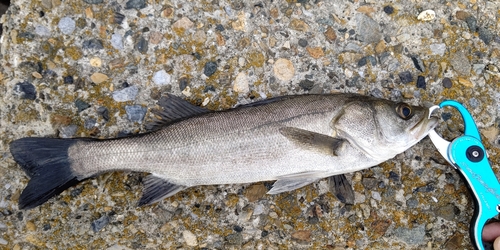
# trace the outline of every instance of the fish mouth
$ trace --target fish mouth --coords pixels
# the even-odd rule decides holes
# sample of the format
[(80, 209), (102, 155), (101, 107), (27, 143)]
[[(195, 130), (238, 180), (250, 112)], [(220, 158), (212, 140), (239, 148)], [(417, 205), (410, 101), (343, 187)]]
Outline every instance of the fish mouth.
[(428, 135), (429, 132), (437, 126), (439, 120), (437, 116), (433, 115), (433, 111), (439, 108), (438, 106), (431, 106), (426, 112), (424, 118), (423, 118), (411, 128), (410, 129), (410, 133), (413, 135), (415, 139), (419, 140), (423, 138)]

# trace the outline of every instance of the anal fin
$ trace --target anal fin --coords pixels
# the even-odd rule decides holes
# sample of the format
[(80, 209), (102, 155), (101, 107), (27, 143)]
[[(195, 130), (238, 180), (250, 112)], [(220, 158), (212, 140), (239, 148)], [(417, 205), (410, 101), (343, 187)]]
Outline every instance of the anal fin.
[(144, 187), (142, 196), (137, 206), (142, 206), (152, 204), (166, 198), (171, 196), (187, 188), (186, 186), (179, 185), (172, 183), (165, 179), (157, 176), (153, 174), (149, 174), (151, 175), (146, 176), (143, 182)]
[(326, 154), (331, 155), (337, 156), (337, 150), (344, 144), (345, 140), (314, 132), (306, 130), (293, 127), (284, 127), (279, 129), (279, 132), (295, 144), (305, 148), (306, 149)]
[(273, 185), (272, 189), (267, 194), (276, 194), (297, 189), (305, 186), (325, 177), (325, 172), (303, 172), (296, 174), (278, 177), (277, 181)]

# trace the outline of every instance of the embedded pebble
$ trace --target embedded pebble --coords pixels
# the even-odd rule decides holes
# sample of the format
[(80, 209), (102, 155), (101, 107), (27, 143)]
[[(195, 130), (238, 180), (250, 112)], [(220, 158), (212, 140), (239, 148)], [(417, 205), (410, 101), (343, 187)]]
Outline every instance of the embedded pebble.
[(91, 57), (90, 62), (89, 60), (91, 66), (96, 67), (101, 67), (102, 63), (102, 60), (100, 58), (96, 57), (92, 58)]
[(198, 242), (196, 237), (191, 231), (185, 230), (182, 233), (183, 238), (188, 246), (194, 247), (198, 245)]
[(472, 68), (470, 62), (468, 58), (462, 50), (458, 51), (455, 51), (457, 52), (451, 54), (450, 63), (454, 70), (460, 75), (465, 76), (469, 76)]
[(386, 6), (384, 6), (383, 11), (387, 14), (389, 15), (394, 13), (394, 8), (392, 6), (388, 5)]
[(114, 33), (111, 37), (111, 44), (115, 49), (122, 50), (123, 48), (123, 40), (121, 35), (116, 33)]
[(98, 232), (102, 230), (105, 226), (109, 224), (110, 220), (109, 216), (105, 215), (99, 218), (100, 219), (95, 220), (91, 223), (91, 227), (94, 232)]
[(442, 80), (442, 83), (443, 87), (447, 88), (451, 88), (453, 84), (452, 83), (451, 79), (446, 77)]
[(299, 46), (304, 47), (306, 47), (308, 45), (308, 41), (305, 39), (299, 39), (298, 42)]
[(466, 17), (465, 18), (465, 22), (467, 23), (468, 27), (471, 32), (476, 32), (477, 30), (477, 20), (474, 16), (470, 15)]
[(191, 28), (195, 25), (194, 24), (190, 19), (186, 17), (183, 17), (177, 21), (172, 25), (172, 29), (182, 30), (186, 30)]
[(72, 19), (69, 17), (64, 17), (62, 18), (61, 18), (58, 24), (58, 27), (62, 33), (68, 35), (72, 34), (76, 27), (76, 22)]
[(432, 10), (426, 10), (422, 12), (417, 16), (418, 21), (419, 20), (424, 21), (431, 21), (435, 19), (436, 17), (436, 15), (434, 11)]
[(442, 43), (437, 43), (439, 44), (432, 44), (429, 46), (432, 53), (436, 55), (443, 56), (446, 50), (446, 44)]
[(92, 82), (97, 83), (95, 84), (99, 84), (108, 80), (109, 79), (107, 75), (100, 73), (97, 72), (97, 73), (92, 74), (91, 77)]
[(92, 118), (89, 118), (85, 120), (84, 124), (84, 128), (89, 130), (95, 127), (97, 122), (96, 119)]
[(78, 127), (77, 125), (71, 125), (67, 126), (64, 126), (60, 128), (59, 129), (59, 136), (62, 138), (71, 138), (76, 134)]
[(137, 9), (141, 9), (146, 7), (146, 1), (144, 0), (130, 0), (126, 2), (125, 9), (133, 9), (133, 8)]
[(171, 80), (171, 76), (165, 70), (161, 70), (156, 72), (153, 74), (153, 80), (155, 84), (159, 85), (163, 85), (170, 84)]
[(217, 63), (213, 61), (209, 61), (211, 62), (207, 62), (204, 67), (204, 71), (203, 71), (205, 75), (209, 77), (213, 75), (216, 72), (217, 68)]
[(425, 77), (421, 76), (418, 76), (417, 78), (417, 82), (416, 84), (417, 88), (426, 89), (426, 84)]
[(314, 82), (307, 79), (303, 80), (299, 83), (299, 85), (300, 87), (306, 91), (310, 91), (314, 86)]
[(74, 103), (77, 108), (78, 112), (80, 112), (84, 110), (89, 108), (91, 105), (84, 101), (80, 99), (76, 99)]
[(482, 27), (480, 27), (478, 31), (479, 37), (486, 45), (489, 45), (493, 39), (494, 33), (489, 30), (489, 29)]
[(406, 71), (402, 71), (404, 72), (400, 72), (398, 75), (402, 83), (406, 84), (409, 83), (413, 82), (413, 77), (411, 73), (412, 72)]
[(396, 237), (401, 239), (401, 241), (408, 243), (406, 244), (416, 245), (420, 245), (424, 243), (425, 241), (425, 226), (423, 225), (416, 225), (418, 226), (413, 226), (413, 228), (407, 228), (401, 227), (395, 228), (393, 233)]
[(8, 243), (8, 241), (7, 241), (1, 237), (0, 238), (0, 245), (7, 245)]
[(25, 81), (26, 82), (17, 83), (14, 87), (14, 93), (20, 97), (22, 99), (36, 100), (36, 95), (37, 93), (34, 85), (30, 83)]
[(105, 121), (109, 121), (110, 117), (109, 116), (109, 111), (106, 107), (100, 106), (102, 107), (98, 107), (96, 111), (97, 111), (97, 112)]
[(103, 45), (101, 40), (94, 38), (86, 40), (82, 43), (82, 48), (85, 49), (92, 49), (99, 50), (104, 49)]
[(295, 70), (293, 65), (292, 62), (286, 59), (282, 58), (280, 58), (274, 63), (273, 70), (275, 76), (279, 79), (283, 81), (288, 81), (292, 79), (295, 73)]
[(112, 95), (114, 100), (118, 102), (122, 102), (131, 101), (135, 100), (139, 90), (137, 86), (133, 85), (133, 86), (128, 87), (121, 90), (115, 91), (114, 91)]
[(84, 0), (85, 3), (92, 4), (98, 4), (103, 3), (103, 0)]
[(233, 86), (233, 90), (239, 93), (245, 93), (249, 92), (249, 84), (248, 77), (244, 72), (240, 72), (236, 77)]
[(380, 33), (379, 24), (374, 20), (370, 17), (364, 14), (356, 14), (355, 19), (356, 17), (357, 27), (356, 34), (357, 34), (360, 41), (367, 43), (374, 43), (378, 42), (382, 38), (382, 34)]
[(137, 39), (137, 41), (135, 45), (135, 49), (137, 49), (140, 53), (145, 54), (147, 52), (148, 48), (148, 42), (145, 38), (141, 36), (141, 37)]
[(148, 108), (143, 107), (140, 105), (126, 105), (125, 108), (127, 115), (128, 120), (132, 122), (135, 122), (142, 123), (143, 120), (145, 116), (147, 109)]
[(35, 28), (35, 34), (39, 35), (37, 36), (46, 37), (50, 37), (51, 35), (51, 34), (50, 30), (46, 27), (41, 25), (37, 25)]

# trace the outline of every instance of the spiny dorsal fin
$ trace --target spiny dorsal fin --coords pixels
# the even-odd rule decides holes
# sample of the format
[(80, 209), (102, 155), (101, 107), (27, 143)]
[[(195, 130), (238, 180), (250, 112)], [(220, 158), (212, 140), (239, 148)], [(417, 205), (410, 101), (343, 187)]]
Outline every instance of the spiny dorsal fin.
[(143, 186), (143, 193), (138, 205), (139, 206), (149, 205), (171, 196), (187, 188), (186, 186), (177, 185), (172, 183), (165, 179), (152, 174), (149, 175), (147, 175), (143, 181), (144, 188)]
[(160, 98), (157, 104), (161, 107), (160, 108), (152, 111), (155, 115), (159, 116), (159, 118), (146, 125), (146, 130), (157, 130), (166, 125), (168, 125), (176, 121), (184, 119), (190, 117), (210, 112), (209, 110), (193, 105), (179, 97), (170, 94), (166, 94)]
[(310, 150), (327, 154), (337, 156), (337, 150), (341, 147), (345, 140), (325, 135), (310, 131), (292, 127), (284, 127), (279, 129), (280, 133), (296, 144)]

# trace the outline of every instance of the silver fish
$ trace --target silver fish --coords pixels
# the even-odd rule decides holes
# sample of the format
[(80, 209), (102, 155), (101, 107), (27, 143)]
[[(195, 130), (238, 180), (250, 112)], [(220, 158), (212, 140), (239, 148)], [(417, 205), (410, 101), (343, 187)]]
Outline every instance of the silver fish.
[(191, 186), (256, 182), (276, 180), (269, 194), (275, 194), (299, 188), (323, 178), (368, 168), (392, 158), (418, 142), (437, 124), (437, 118), (429, 116), (429, 109), (353, 94), (333, 94), (329, 95), (303, 95), (278, 97), (224, 111), (214, 112), (195, 106), (177, 97), (169, 95), (162, 100), (164, 109), (158, 113), (162, 119), (154, 124), (155, 131), (118, 139), (93, 139), (23, 138), (12, 142), (9, 147), (13, 157), (31, 179), (19, 198), (19, 208), (24, 209), (33, 208), (81, 181), (105, 172), (125, 170), (152, 173), (143, 179), (144, 189), (139, 205), (152, 204)]

